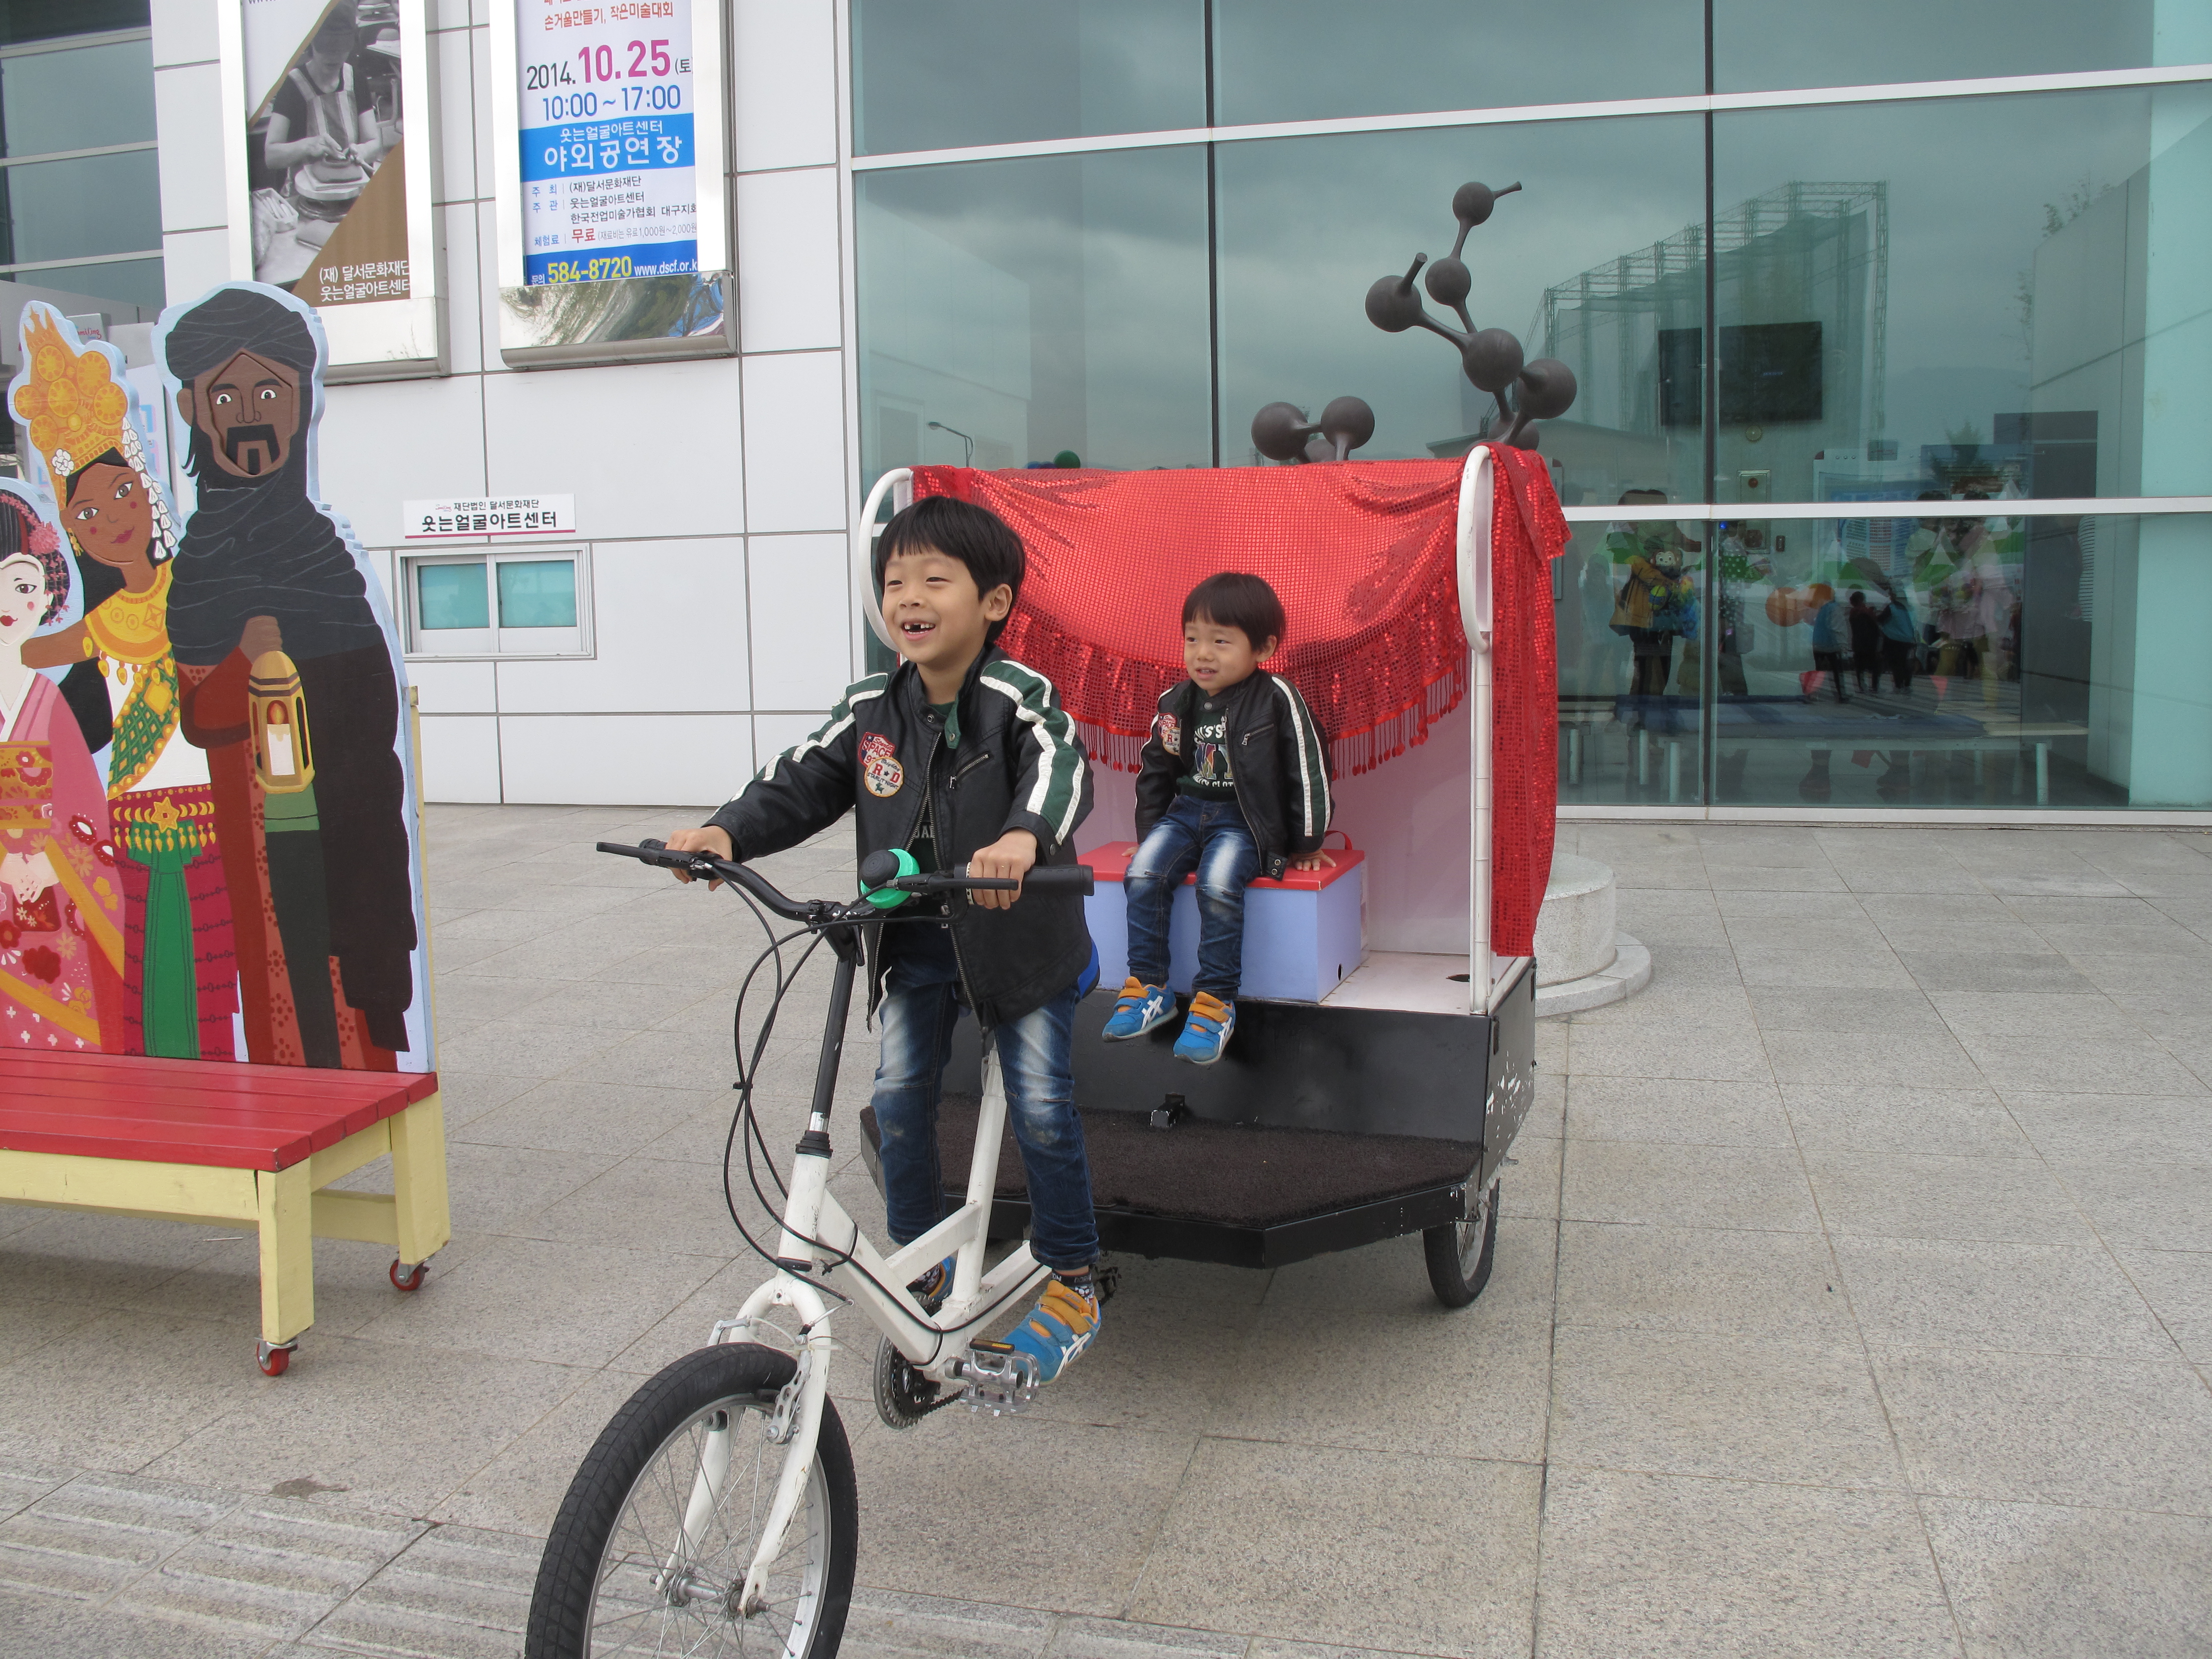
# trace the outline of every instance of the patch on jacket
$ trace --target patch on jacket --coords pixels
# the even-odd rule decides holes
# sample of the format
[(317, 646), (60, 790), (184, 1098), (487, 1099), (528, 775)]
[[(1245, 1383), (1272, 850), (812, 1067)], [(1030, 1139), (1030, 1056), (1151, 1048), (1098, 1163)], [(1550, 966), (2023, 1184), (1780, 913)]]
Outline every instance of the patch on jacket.
[(871, 793), (881, 799), (895, 795), (903, 785), (903, 770), (891, 738), (881, 732), (865, 732), (860, 739), (860, 756), (865, 785)]
[(1155, 731), (1165, 751), (1171, 755), (1181, 755), (1181, 735), (1180, 724), (1176, 716), (1171, 713), (1161, 712), (1156, 716)]

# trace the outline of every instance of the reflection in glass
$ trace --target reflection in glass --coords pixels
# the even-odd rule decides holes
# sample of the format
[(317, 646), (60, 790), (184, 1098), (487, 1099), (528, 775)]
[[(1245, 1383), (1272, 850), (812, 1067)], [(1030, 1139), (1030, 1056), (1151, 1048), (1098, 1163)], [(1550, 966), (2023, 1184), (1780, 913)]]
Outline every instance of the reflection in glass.
[(1558, 0), (1544, 7), (1470, 6), (1462, 0), (1392, 0), (1392, 3), (1343, 4), (1342, 0), (1213, 0), (1215, 119), (1223, 125), (1472, 109), (1698, 94), (1704, 91), (1704, 11), (1697, 0)]
[(2212, 686), (2204, 680), (2199, 620), (2212, 611), (2212, 521), (2201, 517), (2027, 516), (1996, 511), (1986, 516), (1821, 520), (1730, 520), (1716, 525), (1717, 609), (1738, 616), (1734, 672), (1724, 640), (1712, 738), (1716, 801), (1738, 805), (2033, 808), (2201, 806), (2212, 803)]
[(156, 152), (144, 150), (12, 167), (4, 169), (8, 248), (5, 263), (41, 261), (158, 249), (161, 240)]
[(415, 568), (420, 626), (425, 630), (487, 628), (490, 622), (485, 565), (472, 563), (418, 564)]
[[(2205, 492), (2212, 488), (2212, 289), (2203, 280), (2212, 219), (2212, 87), (2191, 87), (1724, 113), (1715, 117), (1719, 501), (1910, 501), (1925, 493), (2010, 499)], [(1698, 416), (1703, 341), (1678, 332), (1664, 351), (1666, 418), (1686, 432)]]
[[(972, 440), (974, 465), (988, 470), (1049, 463), (1065, 451), (1086, 465), (1127, 470), (1212, 464), (1206, 185), (1203, 149), (1192, 147), (861, 173), (856, 178), (863, 487), (891, 466), (961, 463)], [(1357, 288), (1348, 310), (1359, 317)]]
[(1316, 412), (1334, 396), (1357, 394), (1375, 408), (1378, 427), (1363, 459), (1462, 454), (1492, 414), (1492, 400), (1465, 380), (1456, 356), (1430, 337), (1382, 335), (1365, 319), (1361, 296), (1379, 274), (1403, 270), (1415, 251), (1447, 252), (1454, 227), (1449, 204), (1459, 183), (1522, 184), (1467, 241), (1474, 321), (1519, 334), (1528, 356), (1562, 358), (1577, 374), (1580, 397), (1565, 418), (1544, 423), (1541, 443), (1567, 503), (1613, 502), (1629, 488), (1663, 489), (1678, 500), (1700, 495), (1701, 431), (1663, 418), (1664, 343), (1676, 329), (1695, 336), (1703, 321), (1702, 228), (1671, 234), (1703, 216), (1703, 125), (1695, 115), (1237, 143), (1218, 149), (1221, 456), (1226, 464), (1257, 463), (1248, 436), (1253, 413), (1279, 398)]
[(3, 279), (43, 289), (108, 301), (137, 308), (141, 320), (152, 321), (166, 303), (164, 262), (159, 256), (146, 259), (44, 268), (29, 271), (0, 273)]
[(143, 40), (0, 58), (0, 132), (4, 134), (5, 155), (16, 157), (154, 140), (156, 136), (151, 42)]
[(854, 152), (866, 155), (1130, 132), (1177, 131), (1206, 125), (1203, 0), (854, 0)]
[(1808, 6), (1789, 0), (1712, 0), (1714, 86), (1720, 92), (1858, 85), (2088, 70), (2212, 61), (2211, 20), (2202, 5), (2172, 0), (2106, 0), (2090, 6), (2077, 0), (1950, 0), (1933, 7), (1920, 0), (1852, 0), (1849, 5)]
[[(1563, 805), (1694, 805), (1701, 801), (1701, 696), (1709, 624), (1705, 595), (1706, 526), (1698, 522), (1638, 518), (1605, 524), (1580, 522), (1560, 561), (1556, 581), (1560, 720), (1560, 800)], [(1629, 510), (1648, 512), (1663, 501), (1658, 492), (1636, 491), (1621, 504)]]
[(502, 561), (498, 565), (500, 625), (507, 629), (575, 628), (577, 612), (574, 562), (564, 560)]

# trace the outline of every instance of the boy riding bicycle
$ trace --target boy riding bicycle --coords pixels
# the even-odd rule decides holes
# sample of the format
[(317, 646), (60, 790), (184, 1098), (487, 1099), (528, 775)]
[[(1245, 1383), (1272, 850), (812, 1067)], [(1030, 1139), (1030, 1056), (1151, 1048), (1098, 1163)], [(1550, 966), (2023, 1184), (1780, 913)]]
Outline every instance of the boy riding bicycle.
[[(896, 670), (852, 684), (820, 729), (779, 757), (702, 827), (672, 833), (667, 848), (748, 862), (797, 844), (854, 811), (858, 856), (904, 848), (925, 872), (966, 863), (972, 876), (1020, 880), (1034, 866), (1073, 863), (1073, 835), (1092, 804), (1087, 758), (1049, 681), (994, 647), (1018, 595), (1026, 565), (1020, 538), (988, 509), (935, 496), (909, 506), (884, 526), (873, 556), (884, 620), (904, 659)], [(875, 928), (868, 960), (871, 1012), (880, 1019), (881, 1054), (873, 1096), (889, 1234), (900, 1245), (923, 1235), (945, 1215), (936, 1128), (942, 1078), (961, 1006), (968, 1004), (995, 1040), (1012, 1125), (1028, 1177), (1034, 1255), (1054, 1272), (1036, 1307), (1008, 1337), (1048, 1381), (1094, 1340), (1101, 1319), (1091, 1267), (1099, 1253), (1082, 1127), (1073, 1101), (1071, 1043), (1073, 1015), (1093, 954), (1079, 896), (985, 890), (948, 902), (943, 921)], [(910, 1287), (933, 1312), (950, 1287), (950, 1261), (934, 1267)]]

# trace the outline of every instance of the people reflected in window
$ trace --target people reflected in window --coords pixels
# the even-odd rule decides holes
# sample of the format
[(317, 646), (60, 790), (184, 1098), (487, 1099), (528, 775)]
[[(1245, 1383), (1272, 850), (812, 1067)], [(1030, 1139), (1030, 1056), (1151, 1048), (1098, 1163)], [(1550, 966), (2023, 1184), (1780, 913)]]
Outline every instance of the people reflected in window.
[[(1630, 695), (1637, 696), (1664, 696), (1673, 672), (1676, 638), (1695, 645), (1698, 626), (1696, 582), (1685, 570), (1686, 553), (1696, 550), (1671, 520), (1617, 522), (1607, 530), (1607, 550), (1616, 574), (1622, 578), (1611, 625), (1613, 631), (1629, 640), (1633, 655)], [(1622, 494), (1620, 504), (1634, 507), (1664, 505), (1664, 491), (1633, 489)], [(1686, 695), (1697, 694), (1694, 650), (1686, 664)]]

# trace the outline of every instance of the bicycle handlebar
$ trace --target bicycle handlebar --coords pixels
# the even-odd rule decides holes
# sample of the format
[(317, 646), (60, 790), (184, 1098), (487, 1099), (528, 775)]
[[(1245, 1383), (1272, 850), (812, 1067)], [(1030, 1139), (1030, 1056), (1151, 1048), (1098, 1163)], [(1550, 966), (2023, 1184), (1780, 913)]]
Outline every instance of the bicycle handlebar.
[[(791, 900), (748, 866), (703, 854), (672, 851), (655, 839), (635, 846), (602, 842), (595, 843), (598, 852), (635, 858), (643, 863), (711, 879), (725, 880), (742, 888), (773, 913), (793, 922), (811, 922), (825, 919), (823, 912), (857, 912), (852, 919), (871, 918), (878, 914), (871, 907)], [(969, 876), (964, 864), (954, 870), (896, 878), (877, 884), (913, 893), (1014, 890), (1088, 896), (1093, 890), (1093, 872), (1088, 865), (1036, 866), (1021, 880)]]

